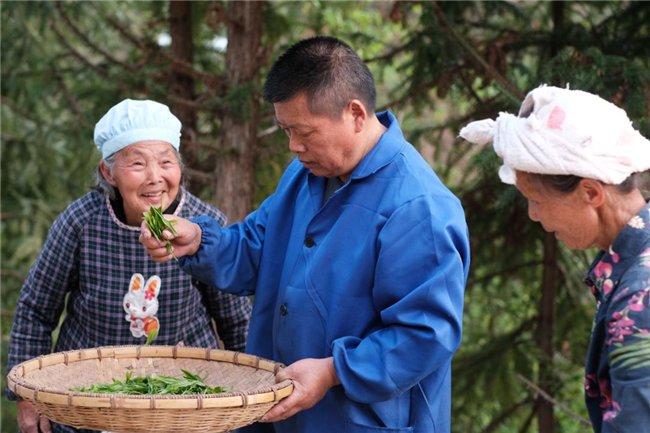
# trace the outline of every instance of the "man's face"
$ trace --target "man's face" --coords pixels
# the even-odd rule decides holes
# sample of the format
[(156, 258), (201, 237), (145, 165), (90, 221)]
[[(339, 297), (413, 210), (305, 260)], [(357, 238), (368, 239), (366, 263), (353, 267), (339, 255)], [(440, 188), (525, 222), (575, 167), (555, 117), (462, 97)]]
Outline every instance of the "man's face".
[(343, 111), (339, 119), (335, 119), (323, 114), (315, 114), (310, 111), (307, 98), (303, 92), (290, 100), (274, 104), (276, 121), (279, 127), (285, 131), (289, 138), (289, 150), (297, 155), (302, 164), (314, 175), (324, 177), (337, 177), (347, 178), (359, 162), (363, 156), (362, 146), (358, 141), (360, 136), (358, 128), (355, 124), (355, 116), (347, 106)]

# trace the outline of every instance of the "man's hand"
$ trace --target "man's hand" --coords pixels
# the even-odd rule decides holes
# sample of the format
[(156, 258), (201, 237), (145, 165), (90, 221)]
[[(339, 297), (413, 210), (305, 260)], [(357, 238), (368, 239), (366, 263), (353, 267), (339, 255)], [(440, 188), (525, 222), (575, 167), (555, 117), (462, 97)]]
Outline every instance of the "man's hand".
[(330, 388), (340, 383), (335, 370), (332, 357), (321, 359), (304, 359), (296, 362), (284, 369), (278, 372), (276, 376), (276, 382), (280, 382), (287, 379), (293, 379), (294, 390), (291, 395), (272, 408), (261, 420), (263, 422), (277, 422), (292, 416), (302, 410), (309, 409), (321, 400)]
[(139, 240), (155, 262), (165, 262), (170, 260), (174, 257), (179, 258), (183, 256), (196, 254), (200, 246), (202, 230), (199, 225), (188, 220), (170, 215), (165, 215), (166, 219), (175, 221), (174, 227), (177, 233), (175, 236), (167, 230), (163, 231), (163, 236), (165, 240), (169, 240), (173, 247), (173, 255), (169, 253), (165, 247), (165, 243), (158, 240), (153, 236), (144, 220), (141, 225), (141, 234)]
[(27, 401), (22, 400), (17, 402), (17, 418), (19, 429), (21, 433), (52, 433), (51, 426), (49, 420), (43, 416), (40, 415), (32, 403)]

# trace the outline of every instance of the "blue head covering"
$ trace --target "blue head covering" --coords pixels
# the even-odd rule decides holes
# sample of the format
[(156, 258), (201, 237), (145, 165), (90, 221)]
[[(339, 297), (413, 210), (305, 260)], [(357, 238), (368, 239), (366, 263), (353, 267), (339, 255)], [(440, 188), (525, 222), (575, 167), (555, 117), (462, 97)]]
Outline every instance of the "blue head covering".
[(94, 140), (104, 159), (116, 152), (136, 142), (146, 140), (158, 140), (170, 143), (177, 151), (180, 147), (181, 123), (177, 117), (172, 114), (166, 105), (150, 100), (136, 100), (126, 99), (111, 108), (95, 125)]

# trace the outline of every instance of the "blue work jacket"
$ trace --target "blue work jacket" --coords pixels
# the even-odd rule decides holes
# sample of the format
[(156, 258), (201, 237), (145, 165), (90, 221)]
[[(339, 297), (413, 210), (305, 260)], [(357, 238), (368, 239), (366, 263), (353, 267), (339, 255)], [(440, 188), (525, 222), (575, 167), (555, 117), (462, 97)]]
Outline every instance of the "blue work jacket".
[(418, 152), (404, 138), (393, 113), (384, 112), (377, 115), (387, 130), (353, 171), (348, 181), (324, 202), (326, 179), (314, 176), (295, 159), (285, 171), (274, 194), (242, 222), (223, 228), (209, 217), (192, 218), (203, 230), (201, 246), (195, 255), (181, 259), (181, 266), (194, 277), (238, 295), (256, 294), (246, 350), (250, 353), (289, 364), (301, 359), (333, 357), (335, 369), (342, 385), (333, 387), (318, 404), (282, 422), (255, 425), (250, 430), (285, 432), (416, 432), (450, 432), (451, 357), (460, 343), (464, 289), (469, 265), (468, 233), (461, 205), (456, 197), (444, 186)]

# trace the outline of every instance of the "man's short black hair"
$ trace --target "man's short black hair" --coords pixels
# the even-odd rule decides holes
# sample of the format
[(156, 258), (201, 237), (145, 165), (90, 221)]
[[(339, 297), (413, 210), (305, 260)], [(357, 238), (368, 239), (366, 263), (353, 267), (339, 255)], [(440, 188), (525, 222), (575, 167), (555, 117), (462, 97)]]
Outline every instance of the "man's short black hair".
[(363, 102), (368, 112), (374, 112), (376, 97), (376, 92), (373, 76), (368, 68), (350, 46), (338, 39), (331, 37), (318, 36), (300, 41), (293, 45), (276, 60), (267, 76), (264, 88), (264, 97), (269, 103), (286, 102), (304, 91), (306, 95), (310, 111), (315, 114), (324, 114), (334, 118), (339, 118), (343, 110), (352, 99), (358, 99)]

